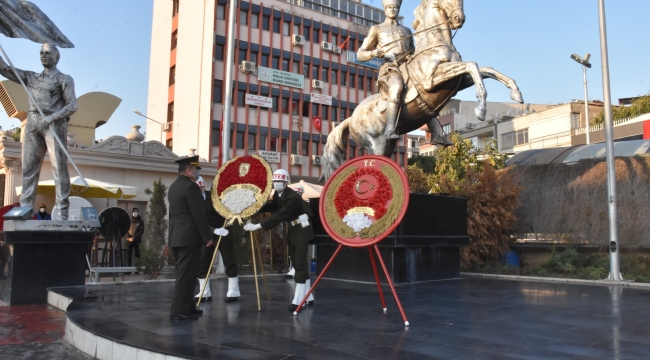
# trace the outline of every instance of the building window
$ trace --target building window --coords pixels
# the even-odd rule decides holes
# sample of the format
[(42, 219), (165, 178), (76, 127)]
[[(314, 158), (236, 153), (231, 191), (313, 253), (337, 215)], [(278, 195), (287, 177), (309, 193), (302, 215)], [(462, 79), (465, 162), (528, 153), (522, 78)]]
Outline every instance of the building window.
[(172, 33), (171, 42), (171, 50), (172, 50), (176, 49), (177, 45), (177, 38), (178, 32), (177, 30)]
[(318, 143), (316, 142), (312, 142), (312, 147), (311, 151), (312, 151), (311, 155), (318, 155)]
[(572, 113), (570, 114), (571, 128), (573, 129), (577, 129), (582, 127), (580, 121), (580, 114), (578, 113)]
[(277, 152), (278, 151), (278, 147), (279, 138), (274, 136), (272, 138), (271, 136), (270, 142), (269, 151)]
[(338, 116), (337, 118), (338, 110), (338, 109), (333, 107), (332, 110), (332, 115), (330, 119), (330, 120), (334, 121), (338, 121)]
[(370, 77), (369, 77), (364, 78), (366, 79), (366, 90), (372, 92), (372, 88), (371, 86), (372, 82), (372, 78)]
[(333, 34), (332, 33), (330, 40), (331, 38), (330, 42), (335, 45), (337, 45), (337, 35)]
[(347, 86), (347, 73), (342, 71), (341, 74), (340, 81), (341, 79), (340, 84), (343, 86)]
[(336, 70), (331, 70), (330, 73), (331, 84), (337, 84), (337, 81), (338, 75)]
[(288, 139), (282, 138), (280, 140), (280, 152), (285, 154), (287, 153)]
[(276, 33), (280, 34), (280, 20), (274, 18), (273, 21), (273, 32)]
[(178, 14), (179, 10), (179, 4), (180, 0), (173, 0), (172, 9), (172, 17), (176, 16)]
[(286, 72), (290, 71), (289, 68), (289, 60), (285, 59), (282, 59), (282, 70), (284, 71), (288, 71)]
[(312, 116), (318, 116), (318, 111), (319, 109), (318, 104), (314, 103), (312, 103)]
[(293, 66), (291, 71), (298, 74), (300, 70), (300, 62), (298, 61), (293, 61)]
[(244, 137), (245, 133), (242, 131), (237, 131), (236, 134), (236, 141), (235, 139), (237, 149), (244, 149)]
[(246, 91), (244, 90), (238, 90), (237, 93), (237, 106), (242, 107), (246, 106), (245, 105), (245, 99)]
[(318, 41), (319, 37), (319, 30), (314, 28), (312, 32), (313, 38), (315, 42)]
[(222, 87), (222, 80), (214, 80), (213, 89), (213, 102), (216, 103), (222, 103), (222, 96), (223, 92)]
[(274, 96), (272, 96), (272, 112), (278, 112), (278, 97)]
[(347, 159), (353, 159), (355, 156), (355, 147), (350, 147), (349, 150), (349, 158)]
[(340, 109), (340, 121), (342, 121), (346, 119), (346, 109)]
[(224, 47), (224, 45), (222, 44), (216, 44), (215, 49), (215, 60), (222, 61), (223, 61)]
[(266, 150), (267, 135), (260, 134), (259, 137), (259, 150)]
[(446, 135), (450, 134), (451, 130), (450, 128), (450, 124), (447, 124), (443, 125), (441, 129), (442, 129), (442, 135)]
[(279, 70), (279, 58), (277, 57), (272, 57), (272, 66), (270, 66), (274, 69)]
[(294, 24), (293, 27), (293, 33), (296, 35), (300, 35), (300, 26), (296, 24)]
[(328, 118), (330, 114), (329, 113), (329, 106), (323, 105), (322, 106), (322, 116), (323, 120), (327, 119)]
[(286, 114), (289, 114), (289, 100), (286, 98), (282, 98), (282, 112)]
[(248, 23), (248, 15), (247, 11), (240, 11), (240, 25), (247, 25)]
[(256, 139), (256, 134), (253, 134), (249, 133), (248, 136), (248, 150), (255, 150), (256, 148), (256, 143), (255, 145)]
[(283, 22), (282, 26), (283, 28), (283, 35), (288, 36), (290, 35), (289, 30), (290, 32), (290, 23), (288, 22)]
[(347, 44), (346, 46), (348, 50), (352, 51), (356, 51), (356, 40), (352, 39), (349, 39)]
[(307, 27), (303, 26), (303, 31), (302, 35), (305, 37), (305, 41), (310, 41), (310, 29)]
[(262, 29), (268, 31), (269, 31), (269, 27), (270, 17), (268, 16), (263, 16), (262, 19)]
[(249, 61), (256, 63), (257, 63), (258, 53), (251, 50), (249, 53)]
[(252, 15), (251, 13), (251, 24), (252, 28), (258, 28), (259, 14), (257, 14), (253, 13)]
[(225, 5), (222, 5), (218, 4), (216, 13), (217, 15), (217, 19), (221, 20), (225, 20)]
[(239, 49), (238, 54), (239, 57), (237, 58), (239, 59), (238, 63), (242, 64), (242, 61), (246, 61), (247, 53), (247, 51), (243, 49)]
[(360, 90), (364, 90), (364, 76), (363, 78), (360, 74), (358, 80), (358, 85)]
[(349, 80), (349, 87), (355, 87), (355, 78), (356, 78), (355, 74), (350, 73)]
[(174, 103), (172, 102), (168, 104), (167, 122), (172, 122), (174, 118)]
[(175, 81), (175, 66), (173, 66), (170, 68), (169, 79), (169, 86), (170, 86), (174, 85)]
[(301, 155), (308, 155), (309, 141), (307, 140), (302, 140), (302, 151)]
[(321, 73), (321, 80), (326, 82), (327, 80), (328, 82), (328, 69), (324, 68), (322, 68)]
[(319, 79), (318, 76), (318, 66), (314, 65), (312, 65), (312, 78), (317, 80)]
[(304, 78), (309, 78), (309, 65), (304, 63), (303, 64), (303, 75), (306, 77)]
[(322, 32), (321, 37), (321, 41), (326, 42), (328, 42), (328, 33), (324, 32)]
[(262, 53), (261, 58), (260, 66), (267, 67), (268, 65), (268, 60), (269, 56), (265, 54), (263, 54)]
[(502, 134), (501, 137), (501, 149), (510, 149), (517, 145), (528, 143), (528, 128), (523, 129)]
[(291, 143), (291, 153), (294, 154), (298, 154), (298, 147), (297, 149), (298, 143), (298, 139), (294, 138), (292, 138)]

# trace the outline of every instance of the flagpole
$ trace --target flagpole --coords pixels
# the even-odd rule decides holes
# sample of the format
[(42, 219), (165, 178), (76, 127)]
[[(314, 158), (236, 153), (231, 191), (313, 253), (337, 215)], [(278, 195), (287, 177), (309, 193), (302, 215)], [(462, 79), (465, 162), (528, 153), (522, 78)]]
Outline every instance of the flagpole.
[[(25, 84), (15, 68), (12, 63), (10, 59), (0, 44), (0, 51), (4, 57), (13, 71), (15, 75), (23, 87), (26, 91), (31, 101), (37, 109), (42, 118), (46, 118), (40, 106), (36, 101), (31, 91)], [(83, 182), (87, 189), (89, 188), (89, 185), (76, 165), (68, 152), (66, 147), (60, 139), (52, 127), (52, 125), (50, 122), (50, 130), (54, 138), (62, 149), (63, 151)]]

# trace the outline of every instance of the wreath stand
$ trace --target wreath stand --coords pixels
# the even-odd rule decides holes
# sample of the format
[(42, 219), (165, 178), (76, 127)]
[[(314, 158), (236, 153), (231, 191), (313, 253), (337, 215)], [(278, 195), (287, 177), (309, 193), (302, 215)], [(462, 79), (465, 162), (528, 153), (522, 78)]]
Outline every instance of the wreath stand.
[[(258, 311), (261, 311), (261, 306), (257, 272), (256, 265), (256, 258), (255, 253), (257, 252), (262, 272), (268, 300), (271, 300), (270, 293), (268, 287), (267, 279), (262, 258), (258, 239), (254, 231), (250, 231), (251, 247), (251, 251), (254, 273), (255, 282), (257, 299)], [(199, 294), (199, 298), (197, 302), (197, 307), (200, 305), (204, 291), (207, 286), (211, 272), (222, 237), (220, 235), (214, 250), (212, 259), (205, 278), (206, 280)], [(225, 227), (229, 220), (227, 218), (222, 227)]]
[[(398, 296), (391, 278), (390, 277), (387, 269), (379, 250), (378, 246), (375, 244), (371, 246), (366, 246), (371, 261), (372, 267), (377, 285), (379, 295), (382, 305), (383, 311), (387, 312), (387, 307), (383, 293), (374, 257), (371, 248), (374, 248), (385, 275), (405, 324), (405, 326), (409, 326), (409, 321), (408, 321), (404, 310)], [(304, 297), (293, 314), (297, 315), (302, 308), (308, 297), (314, 290), (328, 269), (343, 247), (340, 243), (333, 255)]]

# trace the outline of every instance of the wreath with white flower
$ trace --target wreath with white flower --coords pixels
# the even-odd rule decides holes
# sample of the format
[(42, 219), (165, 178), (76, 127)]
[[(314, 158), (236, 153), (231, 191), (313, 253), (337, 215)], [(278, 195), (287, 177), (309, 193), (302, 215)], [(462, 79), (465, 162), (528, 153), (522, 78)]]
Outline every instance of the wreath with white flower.
[(272, 172), (270, 166), (260, 155), (248, 155), (233, 158), (224, 164), (214, 178), (212, 196), (213, 205), (218, 214), (231, 221), (249, 218), (256, 213), (264, 204), (270, 195), (272, 187)]

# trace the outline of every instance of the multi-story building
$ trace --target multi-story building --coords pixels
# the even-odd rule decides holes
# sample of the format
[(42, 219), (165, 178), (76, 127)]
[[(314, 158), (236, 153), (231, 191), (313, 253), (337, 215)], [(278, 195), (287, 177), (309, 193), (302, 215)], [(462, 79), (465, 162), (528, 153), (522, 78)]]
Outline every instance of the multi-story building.
[[(231, 119), (230, 156), (262, 153), (274, 169), (285, 168), (296, 178), (314, 180), (320, 175), (320, 161), (326, 138), (333, 126), (351, 115), (357, 104), (375, 91), (379, 65), (378, 61), (356, 62), (356, 51), (363, 41), (371, 25), (385, 21), (383, 10), (352, 0), (289, 1), (267, 0), (237, 1), (235, 33), (227, 35), (229, 2), (224, 0), (184, 1), (154, 1), (149, 84), (148, 117), (166, 125), (147, 124), (147, 135), (160, 139), (162, 131), (167, 144), (175, 154), (185, 154), (192, 148), (204, 161), (217, 162), (219, 157), (224, 106), (224, 90), (230, 85), (233, 90), (233, 110)], [(235, 72), (232, 85), (225, 84), (227, 44), (235, 40)], [(401, 165), (406, 163), (406, 135), (392, 157)], [(353, 157), (363, 154), (354, 141), (348, 141), (347, 155)]]

